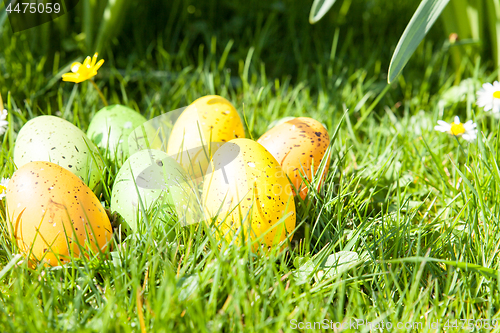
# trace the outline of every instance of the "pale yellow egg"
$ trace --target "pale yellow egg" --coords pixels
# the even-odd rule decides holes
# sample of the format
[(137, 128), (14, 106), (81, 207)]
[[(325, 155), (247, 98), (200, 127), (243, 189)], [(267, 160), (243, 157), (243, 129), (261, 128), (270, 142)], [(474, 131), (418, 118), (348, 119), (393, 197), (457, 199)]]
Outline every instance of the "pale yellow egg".
[(167, 146), (167, 154), (173, 157), (189, 174), (195, 178), (201, 177), (205, 172), (208, 166), (209, 162), (215, 151), (226, 142), (236, 138), (244, 138), (245, 134), (242, 122), (236, 110), (228, 100), (220, 96), (212, 95), (208, 95), (200, 98), (196, 100), (185, 109), (175, 123), (169, 138)]

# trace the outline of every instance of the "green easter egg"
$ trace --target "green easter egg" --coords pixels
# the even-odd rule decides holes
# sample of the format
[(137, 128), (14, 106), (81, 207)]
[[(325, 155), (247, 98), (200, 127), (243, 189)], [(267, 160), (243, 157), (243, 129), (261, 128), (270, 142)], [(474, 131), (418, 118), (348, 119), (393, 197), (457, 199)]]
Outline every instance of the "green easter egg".
[(79, 177), (93, 190), (99, 184), (103, 168), (103, 163), (99, 156), (99, 152), (97, 148), (89, 139), (84, 132), (71, 123), (59, 117), (46, 115), (33, 118), (24, 125), (19, 132), (16, 141), (14, 151), (14, 162), (18, 169), (29, 162), (40, 161), (45, 161), (54, 163), (72, 172)]
[(153, 209), (160, 209), (163, 220), (168, 220), (170, 216), (181, 217), (187, 209), (188, 203), (186, 198), (190, 197), (192, 192), (189, 186), (186, 173), (178, 163), (164, 152), (156, 150), (143, 150), (134, 154), (126, 160), (117, 175), (112, 189), (111, 210), (118, 212), (134, 232), (141, 230), (140, 221), (143, 221), (143, 211), (149, 212)]
[(87, 132), (87, 136), (99, 147), (103, 149), (108, 149), (112, 160), (116, 159), (119, 163), (129, 157), (129, 150), (128, 139), (133, 130), (147, 121), (146, 118), (132, 109), (121, 105), (113, 105), (102, 108), (96, 114), (92, 119)]

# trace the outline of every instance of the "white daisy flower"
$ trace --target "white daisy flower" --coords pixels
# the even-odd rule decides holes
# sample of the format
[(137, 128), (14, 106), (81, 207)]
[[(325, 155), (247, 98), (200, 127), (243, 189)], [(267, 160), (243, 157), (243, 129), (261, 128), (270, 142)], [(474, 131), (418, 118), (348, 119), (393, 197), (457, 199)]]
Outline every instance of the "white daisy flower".
[(476, 104), (480, 107), (484, 107), (485, 112), (490, 110), (494, 113), (500, 112), (500, 84), (498, 81), (494, 81), (494, 84), (488, 83), (483, 84), (481, 89), (477, 93), (477, 99)]
[(2, 178), (2, 180), (0, 182), (0, 200), (2, 200), (6, 195), (7, 187), (10, 179), (8, 178)]
[(454, 121), (450, 124), (442, 120), (438, 120), (438, 125), (434, 127), (435, 130), (448, 133), (452, 135), (459, 136), (468, 141), (474, 141), (477, 136), (477, 132), (476, 125), (471, 119), (465, 123), (461, 123), (459, 117), (455, 115)]
[(6, 130), (8, 125), (8, 121), (6, 121), (8, 115), (8, 111), (5, 109), (2, 111), (0, 111), (0, 135), (2, 135), (4, 134)]

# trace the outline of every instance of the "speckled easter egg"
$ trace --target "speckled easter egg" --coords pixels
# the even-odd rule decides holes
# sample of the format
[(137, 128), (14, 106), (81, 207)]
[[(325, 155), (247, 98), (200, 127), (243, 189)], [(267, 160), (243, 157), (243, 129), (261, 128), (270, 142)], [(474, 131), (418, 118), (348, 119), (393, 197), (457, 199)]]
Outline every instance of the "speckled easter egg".
[(274, 120), (268, 124), (267, 130), (269, 130), (274, 127), (282, 124), (290, 120), (292, 120), (296, 118), (297, 117), (292, 117), (288, 116), (290, 117), (285, 117)]
[[(204, 208), (208, 218), (215, 221), (219, 237), (225, 237), (228, 242), (232, 241), (235, 236), (240, 240), (250, 239), (254, 241), (259, 239), (258, 243), (270, 246), (276, 245), (285, 240), (287, 236), (291, 239), (296, 221), (295, 205), (291, 186), (278, 162), (263, 146), (256, 142), (248, 139), (234, 139), (224, 145), (215, 153), (205, 176), (202, 195)], [(253, 244), (254, 249), (260, 244)]]
[(230, 102), (221, 96), (209, 95), (200, 98), (196, 100), (185, 109), (175, 123), (169, 138), (167, 146), (167, 154), (175, 158), (184, 168), (187, 172), (196, 178), (202, 176), (208, 166), (210, 158), (217, 149), (226, 142), (236, 138), (244, 138), (245, 134), (242, 122), (236, 110)]
[(106, 212), (99, 201), (90, 188), (71, 172), (54, 163), (37, 161), (25, 164), (14, 173), (8, 185), (6, 197), (9, 226), (9, 230), (16, 240), (19, 248), (33, 263), (41, 261), (52, 266), (60, 265), (67, 262), (73, 257), (79, 257), (83, 254), (98, 253), (105, 251), (112, 237), (112, 228)]
[(99, 147), (108, 150), (110, 155), (111, 160), (117, 160), (121, 165), (122, 159), (129, 158), (129, 150), (128, 139), (133, 130), (147, 121), (147, 119), (132, 109), (121, 105), (110, 105), (98, 111), (91, 121), (86, 135)]
[[(298, 117), (279, 124), (268, 131), (260, 137), (257, 141), (269, 151), (276, 159), (280, 164), (292, 182), (295, 189), (297, 189), (302, 199), (306, 197), (308, 189), (303, 179), (303, 177), (310, 181), (312, 180), (313, 169), (315, 174), (318, 172), (320, 164), (326, 152), (330, 142), (329, 134), (323, 125), (319, 122), (311, 118), (305, 117)], [(329, 166), (328, 160), (322, 174), (322, 180), (326, 176)]]
[(187, 201), (191, 192), (187, 182), (187, 176), (184, 170), (177, 162), (162, 151), (154, 150), (144, 150), (136, 153), (126, 160), (117, 175), (112, 189), (111, 210), (119, 213), (133, 232), (139, 231), (141, 227), (138, 223), (144, 219), (140, 203), (145, 211), (149, 212), (152, 208), (160, 206), (167, 213), (181, 215), (189, 208)]
[(21, 129), (16, 140), (14, 151), (14, 162), (18, 168), (30, 162), (37, 161), (46, 161), (54, 163), (72, 172), (85, 182), (93, 190), (100, 180), (103, 167), (103, 163), (101, 159), (97, 148), (84, 132), (69, 122), (61, 118), (54, 116), (39, 116), (28, 121)]

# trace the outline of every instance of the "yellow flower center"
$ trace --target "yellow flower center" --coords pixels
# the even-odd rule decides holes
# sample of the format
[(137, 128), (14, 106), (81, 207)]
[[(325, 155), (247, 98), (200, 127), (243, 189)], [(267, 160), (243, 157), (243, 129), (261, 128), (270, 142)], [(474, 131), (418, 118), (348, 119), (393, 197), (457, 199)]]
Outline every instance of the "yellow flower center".
[(87, 76), (91, 76), (92, 72), (92, 68), (89, 66), (86, 67), (82, 66), (81, 66), (78, 72), (81, 74), (79, 75)]
[(464, 134), (466, 131), (462, 123), (458, 123), (453, 122), (451, 125), (450, 133), (454, 135), (457, 136)]
[(496, 98), (500, 99), (500, 91), (496, 91), (493, 93), (493, 97)]
[(6, 189), (7, 190), (5, 186), (0, 185), (0, 194), (4, 193), (5, 191), (6, 193)]

